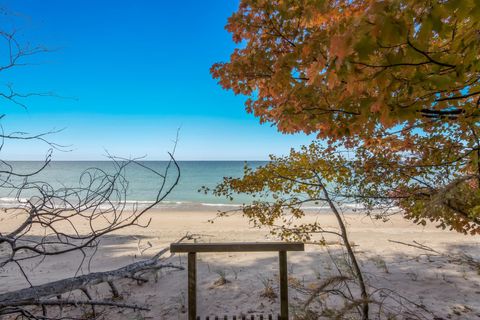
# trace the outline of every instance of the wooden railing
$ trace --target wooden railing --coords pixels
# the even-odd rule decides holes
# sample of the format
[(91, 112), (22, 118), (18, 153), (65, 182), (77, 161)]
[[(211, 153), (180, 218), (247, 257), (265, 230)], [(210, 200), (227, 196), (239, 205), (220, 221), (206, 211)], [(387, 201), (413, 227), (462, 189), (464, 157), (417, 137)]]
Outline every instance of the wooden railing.
[(304, 244), (295, 242), (244, 242), (240, 243), (172, 243), (169, 250), (173, 253), (188, 253), (188, 320), (197, 320), (196, 305), (196, 254), (203, 252), (279, 252), (280, 294), (280, 320), (288, 320), (288, 284), (287, 261), (287, 251), (304, 251)]

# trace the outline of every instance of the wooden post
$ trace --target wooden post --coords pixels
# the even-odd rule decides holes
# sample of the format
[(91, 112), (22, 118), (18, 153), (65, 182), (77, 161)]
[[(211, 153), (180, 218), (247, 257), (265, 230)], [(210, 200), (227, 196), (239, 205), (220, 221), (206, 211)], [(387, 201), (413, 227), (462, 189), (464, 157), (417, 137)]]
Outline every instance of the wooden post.
[(288, 284), (287, 261), (287, 251), (279, 251), (279, 258), (280, 280), (280, 298), (281, 316), (281, 320), (288, 320)]
[(188, 320), (196, 320), (196, 252), (189, 252), (188, 255)]

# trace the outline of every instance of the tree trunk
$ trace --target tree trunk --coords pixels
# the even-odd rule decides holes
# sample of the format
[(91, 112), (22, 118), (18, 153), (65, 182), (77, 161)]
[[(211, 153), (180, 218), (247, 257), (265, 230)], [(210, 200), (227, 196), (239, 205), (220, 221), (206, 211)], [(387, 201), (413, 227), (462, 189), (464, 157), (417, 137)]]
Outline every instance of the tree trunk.
[(354, 253), (349, 241), (346, 228), (341, 215), (338, 211), (334, 203), (330, 198), (329, 194), (323, 184), (321, 184), (322, 189), (324, 192), (326, 200), (333, 212), (336, 218), (340, 228), (341, 232), (342, 239), (347, 250), (348, 255), (350, 259), (356, 274), (360, 288), (361, 292), (362, 302), (362, 320), (369, 320), (369, 300), (367, 291), (361, 270), (357, 261)]

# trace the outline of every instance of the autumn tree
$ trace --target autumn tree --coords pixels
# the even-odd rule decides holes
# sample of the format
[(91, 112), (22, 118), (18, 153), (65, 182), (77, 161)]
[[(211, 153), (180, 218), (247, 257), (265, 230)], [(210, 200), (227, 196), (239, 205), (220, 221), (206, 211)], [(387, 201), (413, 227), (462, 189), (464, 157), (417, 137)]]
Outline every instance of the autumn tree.
[[(211, 191), (214, 195), (226, 197), (232, 199), (239, 193), (247, 194), (256, 200), (249, 203), (243, 204), (241, 208), (244, 215), (256, 227), (268, 226), (272, 235), (288, 241), (306, 241), (326, 245), (326, 236), (339, 237), (346, 251), (348, 274), (344, 274), (339, 270), (340, 274), (329, 279), (312, 293), (312, 297), (321, 293), (328, 295), (327, 283), (344, 282), (346, 288), (343, 292), (338, 289), (332, 291), (342, 295), (346, 300), (346, 305), (336, 317), (341, 319), (347, 311), (358, 309), (358, 313), (362, 315), (362, 319), (369, 319), (369, 304), (370, 300), (364, 278), (350, 241), (342, 215), (341, 205), (349, 199), (355, 177), (349, 173), (355, 171), (349, 166), (353, 163), (340, 153), (324, 152), (324, 148), (318, 144), (313, 144), (298, 151), (292, 150), (288, 156), (280, 157), (271, 156), (271, 161), (265, 165), (252, 169), (247, 164), (244, 168), (244, 175), (240, 178), (226, 177), (212, 191), (204, 187), (204, 191)], [(326, 206), (330, 208), (337, 220), (338, 230), (327, 228), (317, 221), (302, 220), (305, 216), (304, 205)], [(357, 286), (360, 292), (359, 298), (352, 294), (351, 281)], [(219, 216), (227, 216), (231, 211), (219, 212)]]
[(429, 220), (442, 227), (473, 234), (480, 234), (480, 137), (479, 118), (480, 94), (480, 2), (473, 0), (417, 1), (413, 0), (272, 0), (241, 0), (238, 11), (229, 18), (226, 28), (240, 46), (231, 54), (229, 62), (213, 64), (211, 72), (223, 87), (248, 97), (245, 108), (264, 122), (273, 123), (283, 133), (301, 132), (314, 134), (326, 144), (322, 156), (342, 150), (351, 154), (347, 159), (356, 165), (345, 167), (352, 170), (345, 175), (355, 177), (356, 189), (349, 195), (370, 207), (381, 205), (399, 206), (407, 217), (423, 225)]

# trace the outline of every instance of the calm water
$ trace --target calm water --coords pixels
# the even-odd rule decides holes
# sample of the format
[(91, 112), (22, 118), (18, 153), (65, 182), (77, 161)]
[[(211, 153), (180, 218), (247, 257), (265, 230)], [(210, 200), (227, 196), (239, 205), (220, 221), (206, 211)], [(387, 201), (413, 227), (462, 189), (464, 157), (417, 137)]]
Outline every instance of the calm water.
[[(191, 203), (216, 206), (214, 205), (227, 204), (240, 204), (251, 200), (244, 195), (240, 195), (232, 202), (224, 198), (215, 197), (210, 194), (199, 193), (198, 191), (202, 186), (213, 187), (225, 177), (242, 177), (245, 162), (241, 161), (179, 161), (181, 175), (179, 183), (163, 204), (178, 205)], [(56, 188), (63, 186), (74, 187), (79, 186), (79, 179), (82, 173), (89, 168), (94, 167), (99, 168), (108, 172), (113, 172), (113, 163), (106, 161), (56, 161), (50, 163), (48, 167), (29, 180), (45, 181)], [(154, 199), (155, 193), (162, 181), (158, 176), (140, 166), (132, 165), (126, 171), (126, 177), (129, 182), (127, 196), (128, 201), (150, 202)], [(14, 167), (16, 172), (33, 172), (42, 166), (42, 162), (22, 161), (9, 162)], [(12, 202), (16, 195), (0, 187), (0, 205), (5, 205)], [(161, 172), (165, 169), (167, 161), (147, 161), (141, 163)], [(249, 167), (256, 167), (267, 162), (252, 161), (247, 163)], [(170, 182), (175, 177), (176, 171), (172, 169), (168, 181)], [(26, 198), (32, 195), (27, 192), (19, 197)]]

